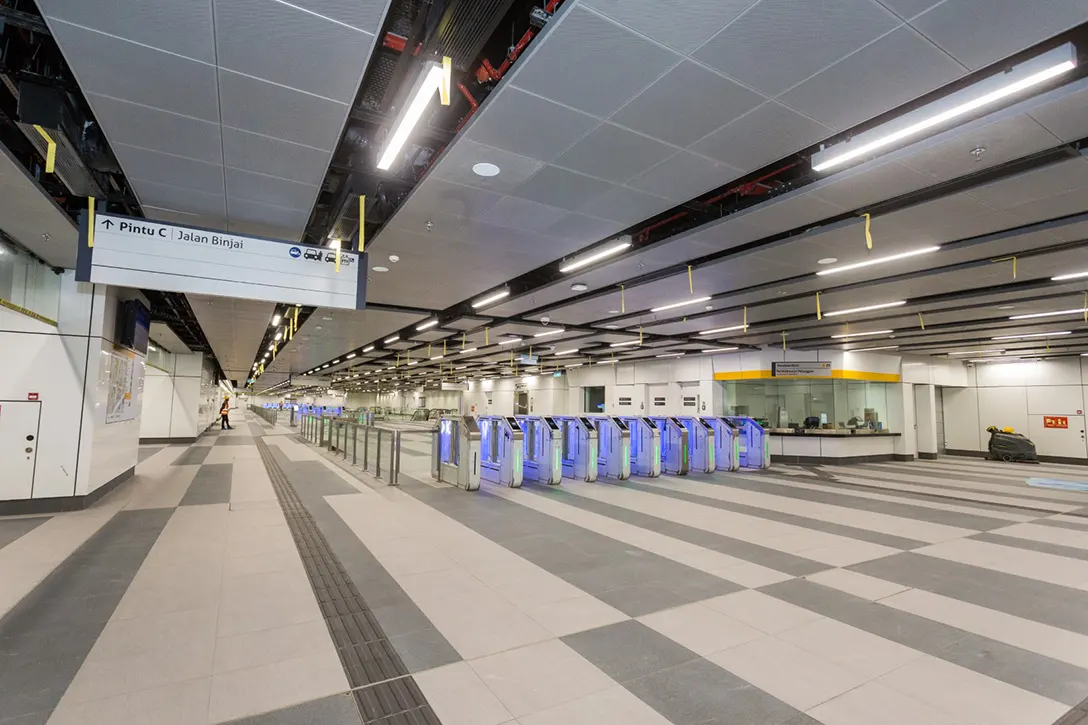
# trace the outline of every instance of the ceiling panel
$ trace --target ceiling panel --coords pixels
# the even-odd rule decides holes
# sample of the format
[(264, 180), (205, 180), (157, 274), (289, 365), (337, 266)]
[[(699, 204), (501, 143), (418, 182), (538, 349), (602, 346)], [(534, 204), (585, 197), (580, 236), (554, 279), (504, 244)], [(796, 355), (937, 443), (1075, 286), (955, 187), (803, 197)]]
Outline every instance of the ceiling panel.
[(275, 307), (273, 303), (189, 294), (187, 297), (202, 330), (228, 379), (237, 380), (242, 386), (251, 372), (255, 357), (271, 322)]
[(223, 140), (219, 123), (150, 107), (84, 91), (98, 121), (110, 131), (112, 144), (124, 143), (136, 147), (156, 150), (163, 153), (221, 165), (223, 160)]
[(331, 155), (329, 151), (224, 126), (222, 130), (223, 158), (226, 166), (316, 186), (322, 182)]
[(675, 153), (677, 149), (649, 137), (637, 134), (610, 123), (604, 123), (590, 132), (552, 162), (557, 166), (620, 184), (644, 172)]
[(149, 329), (149, 340), (168, 352), (176, 354), (186, 354), (190, 352), (188, 348), (166, 324), (159, 322), (152, 322)]
[(752, 170), (760, 168), (803, 148), (817, 143), (833, 134), (833, 129), (774, 101), (769, 101), (690, 146), (690, 150), (707, 156), (737, 168)]
[(0, 229), (20, 244), (51, 264), (65, 268), (74, 268), (78, 241), (78, 233), (72, 220), (40, 186), (29, 175), (21, 164), (0, 143)]
[(584, 5), (603, 14), (652, 39), (685, 54), (692, 52), (753, 4), (757, 0), (687, 0), (682, 3), (662, 3), (657, 0), (583, 0)]
[(221, 165), (121, 144), (113, 144), (112, 148), (119, 161), (126, 170), (126, 175), (130, 182), (163, 178), (170, 178), (171, 185), (210, 193), (222, 194), (224, 190), (224, 171)]

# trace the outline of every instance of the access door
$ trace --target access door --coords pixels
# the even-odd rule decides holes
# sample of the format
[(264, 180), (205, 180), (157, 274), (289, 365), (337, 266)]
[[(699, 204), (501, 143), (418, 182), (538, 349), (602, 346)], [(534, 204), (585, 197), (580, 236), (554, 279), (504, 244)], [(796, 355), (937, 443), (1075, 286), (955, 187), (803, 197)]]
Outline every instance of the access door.
[(41, 403), (24, 401), (0, 401), (0, 461), (3, 467), (3, 475), (0, 475), (0, 500), (29, 499), (32, 495), (38, 443)]

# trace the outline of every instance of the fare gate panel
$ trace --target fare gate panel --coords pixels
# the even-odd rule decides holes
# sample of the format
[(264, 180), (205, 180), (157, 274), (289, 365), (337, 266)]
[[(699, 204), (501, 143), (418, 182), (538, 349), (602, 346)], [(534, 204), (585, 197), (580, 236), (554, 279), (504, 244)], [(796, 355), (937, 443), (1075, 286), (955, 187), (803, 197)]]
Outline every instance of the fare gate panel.
[(590, 482), (596, 481), (598, 477), (599, 442), (597, 429), (588, 417), (578, 416), (555, 416), (554, 420), (560, 428), (562, 475), (568, 478)]
[(690, 468), (689, 434), (687, 428), (675, 417), (656, 417), (652, 419), (660, 431), (661, 445), (661, 469), (672, 475), (686, 475)]
[(480, 428), (482, 456), (481, 467), (481, 477), (485, 480), (516, 488), (521, 486), (524, 474), (523, 460), (524, 434), (516, 418), (512, 416), (479, 416), (477, 420)]
[(555, 419), (549, 416), (515, 416), (523, 432), (524, 436), (523, 446), (524, 478), (551, 485), (560, 485), (563, 473), (562, 448), (563, 441), (561, 427)]
[(717, 452), (716, 433), (715, 428), (700, 417), (679, 417), (678, 419), (688, 432), (689, 437), (690, 471), (708, 473), (716, 470), (716, 456)]
[(737, 428), (738, 433), (740, 466), (746, 468), (765, 469), (770, 467), (770, 449), (767, 435), (763, 428), (753, 418), (740, 416), (729, 416), (725, 417)]
[(715, 458), (716, 470), (729, 471), (739, 470), (740, 464), (738, 431), (729, 420), (722, 417), (702, 417), (702, 421), (713, 429), (714, 433)]
[(621, 418), (606, 416), (588, 419), (596, 426), (599, 441), (598, 472), (602, 475), (624, 481), (630, 477), (632, 468), (631, 463), (631, 432), (627, 424)]
[(631, 417), (623, 419), (631, 431), (631, 449), (632, 471), (637, 475), (649, 477), (657, 477), (661, 475), (663, 465), (662, 432), (654, 420), (647, 417)]
[(481, 478), (481, 431), (475, 419), (469, 415), (458, 417), (443, 417), (439, 419), (432, 446), (432, 475), (436, 480), (453, 484), (470, 491), (479, 489)]

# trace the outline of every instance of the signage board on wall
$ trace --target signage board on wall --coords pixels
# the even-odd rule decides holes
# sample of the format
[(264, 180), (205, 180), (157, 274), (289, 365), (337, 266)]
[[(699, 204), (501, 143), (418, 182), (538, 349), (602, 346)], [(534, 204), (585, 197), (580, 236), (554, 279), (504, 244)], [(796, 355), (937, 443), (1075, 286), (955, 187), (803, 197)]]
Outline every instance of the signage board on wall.
[(1068, 429), (1069, 425), (1067, 416), (1044, 416), (1043, 420), (1044, 428), (1061, 429)]
[(109, 377), (105, 415), (105, 423), (110, 424), (134, 419), (139, 412), (136, 406), (135, 395), (136, 373), (135, 369), (136, 361), (133, 353), (125, 351), (113, 351), (109, 357)]
[(772, 362), (771, 377), (830, 378), (832, 374), (831, 362), (809, 361), (790, 361), (786, 362)]
[(130, 287), (336, 308), (365, 309), (367, 255), (341, 250), (338, 272), (335, 250), (264, 238), (109, 214), (95, 214), (93, 246), (88, 244), (88, 216), (84, 213), (81, 224), (76, 273), (76, 280)]

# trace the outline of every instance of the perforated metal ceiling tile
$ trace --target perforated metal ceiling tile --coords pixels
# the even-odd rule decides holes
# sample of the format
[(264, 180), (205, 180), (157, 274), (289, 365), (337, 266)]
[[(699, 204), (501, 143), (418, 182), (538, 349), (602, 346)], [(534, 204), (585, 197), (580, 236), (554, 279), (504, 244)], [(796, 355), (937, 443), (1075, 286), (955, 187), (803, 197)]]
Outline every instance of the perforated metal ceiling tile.
[(299, 10), (286, 4), (264, 0), (214, 0), (216, 25), (215, 34), (218, 51), (218, 63), (221, 67), (350, 104), (355, 95), (374, 40), (374, 35)]
[(833, 130), (774, 101), (770, 101), (727, 125), (690, 147), (691, 150), (718, 160), (745, 171), (754, 170), (814, 144), (832, 135)]
[(130, 182), (137, 186), (140, 180), (156, 180), (169, 179), (172, 185), (213, 193), (222, 194), (224, 190), (223, 167), (218, 165), (129, 146), (119, 143), (113, 143), (112, 148)]
[(912, 25), (955, 58), (973, 70), (981, 68), (1080, 24), (1088, 17), (1088, 0), (1049, 0), (1042, 4), (1017, 0), (949, 0), (939, 4), (911, 21)]
[(551, 166), (545, 166), (531, 178), (511, 192), (513, 195), (565, 209), (574, 210), (590, 201), (599, 197), (614, 186), (607, 182), (580, 174)]
[(210, 121), (219, 121), (215, 67), (55, 20), (51, 24), (52, 31), (65, 56), (70, 62), (81, 89), (89, 93), (98, 93)]
[(762, 0), (693, 54), (695, 58), (766, 95), (775, 96), (896, 27), (901, 21), (873, 0), (824, 0), (820, 2), (797, 2), (793, 0)]
[(1030, 115), (1051, 132), (1063, 141), (1071, 141), (1088, 136), (1088, 85), (1082, 89), (1071, 95), (1031, 111)]
[(524, 89), (576, 109), (602, 117), (613, 112), (682, 58), (678, 54), (653, 43), (608, 20), (576, 5), (561, 16), (557, 27), (549, 29), (530, 50), (531, 55), (526, 63), (516, 66), (512, 82)]
[(218, 123), (176, 114), (88, 92), (87, 98), (97, 119), (107, 131), (110, 139), (181, 156), (217, 164), (222, 164), (222, 143)]
[(643, 172), (675, 153), (676, 148), (605, 122), (589, 133), (563, 154), (553, 161), (555, 165), (618, 183), (622, 183)]
[(402, 208), (412, 207), (464, 218), (477, 218), (502, 198), (500, 194), (434, 178), (430, 178), (415, 188)]
[(679, 146), (689, 145), (759, 105), (765, 98), (689, 60), (685, 60), (652, 84), (622, 108), (610, 119), (615, 123)]
[(902, 26), (812, 77), (780, 96), (781, 102), (836, 129), (845, 130), (877, 116), (962, 77), (967, 72), (964, 68), (909, 26)]
[(179, 212), (174, 210), (160, 208), (143, 203), (142, 208), (146, 216), (150, 219), (190, 226), (196, 226), (212, 228), (222, 224), (222, 219), (209, 219), (196, 214)]
[(926, 239), (940, 242), (994, 232), (1019, 225), (1017, 220), (1010, 215), (985, 204), (963, 193), (941, 198), (878, 217), (874, 217), (872, 221), (874, 231), (880, 225), (886, 224), (912, 233), (921, 247)]
[(568, 213), (564, 210), (511, 196), (507, 196), (488, 208), (480, 217), (481, 221), (497, 224), (503, 226), (532, 231), (538, 230), (559, 220)]
[[(459, 139), (456, 143), (452, 144), (430, 172), (431, 177), (501, 193), (506, 193), (529, 178), (542, 167), (543, 163), (538, 160), (485, 145), (466, 139)], [(482, 176), (473, 171), (473, 167), (480, 163), (491, 163), (498, 167), (499, 173), (493, 176)]]
[(330, 158), (329, 152), (223, 126), (223, 150), (226, 165), (231, 167), (314, 185), (320, 184), (328, 167)]
[(227, 195), (235, 199), (253, 201), (272, 206), (280, 206), (293, 209), (309, 211), (319, 191), (319, 187), (291, 181), (277, 177), (267, 176), (231, 168), (225, 170)]
[(854, 210), (863, 208), (871, 204), (914, 191), (933, 184), (933, 178), (898, 161), (877, 161), (855, 169), (848, 169), (828, 177), (826, 183), (822, 183), (811, 191), (813, 196), (845, 209)]
[(1025, 223), (1039, 222), (1067, 215), (1080, 213), (1088, 210), (1088, 189), (1080, 188), (1053, 196), (1019, 204), (1008, 209), (1009, 213)]
[(682, 150), (627, 183), (630, 187), (668, 198), (677, 203), (684, 203), (713, 189), (724, 185), (741, 175), (740, 170), (711, 160), (705, 157)]
[(1078, 222), (1050, 230), (1049, 233), (1062, 241), (1074, 241), (1088, 238), (1088, 222)]
[(228, 197), (227, 204), (230, 220), (234, 222), (247, 221), (271, 225), (293, 233), (274, 235), (278, 238), (294, 240), (299, 237), (307, 222), (310, 214), (309, 207), (303, 210)]
[[(918, 170), (940, 181), (949, 180), (1030, 155), (1059, 145), (1059, 140), (1026, 113), (994, 122), (984, 127), (935, 145), (901, 159), (901, 163)], [(982, 150), (976, 157), (976, 150)]]
[(76, 227), (71, 218), (41, 188), (29, 175), (20, 161), (16, 160), (4, 146), (0, 143), (0, 227), (14, 239), (51, 264), (68, 268), (74, 267), (78, 240)]
[(218, 360), (225, 371), (232, 370), (245, 372), (249, 370), (272, 317), (274, 305), (267, 302), (188, 294), (187, 298)]
[[(222, 106), (222, 124), (318, 148), (332, 149), (338, 139), (348, 111), (348, 105), (322, 99), (226, 70), (221, 68), (218, 73)], [(255, 114), (254, 109), (261, 109)]]
[(217, 226), (223, 226), (226, 219), (226, 203), (222, 193), (210, 193), (171, 186), (146, 180), (133, 185), (141, 203), (198, 215), (211, 219), (217, 220)]
[(879, 0), (882, 4), (901, 18), (905, 20), (908, 20), (920, 14), (943, 0)]
[(1069, 191), (1088, 188), (1088, 159), (1076, 158), (1062, 161), (1037, 169), (971, 189), (967, 192), (972, 198), (999, 209), (1010, 209), (1018, 205), (1055, 196)]
[(669, 200), (627, 187), (616, 186), (612, 189), (581, 208), (582, 212), (619, 222), (627, 226), (655, 215), (674, 205)]
[(583, 246), (596, 241), (602, 240), (622, 230), (620, 223), (576, 213), (569, 213), (556, 222), (542, 229), (542, 233), (548, 236), (581, 242)]
[(208, 63), (215, 63), (215, 49), (212, 42), (213, 37), (211, 4), (209, 0), (198, 2), (177, 2), (173, 0), (143, 0), (137, 3), (108, 2), (96, 3), (83, 0), (39, 0), (38, 5), (44, 15), (62, 19), (70, 23), (86, 27)]
[(292, 241), (297, 241), (301, 238), (302, 228), (297, 224), (288, 225), (268, 223), (264, 221), (244, 220), (232, 220), (227, 223), (227, 229), (233, 233), (279, 240)]
[(464, 138), (543, 161), (551, 161), (599, 123), (599, 119), (560, 105), (510, 86), (501, 89), (497, 98), (490, 99), (484, 109), (471, 123), (465, 133)]
[(656, 0), (585, 0), (582, 4), (642, 34), (685, 54), (689, 54), (758, 0), (686, 0), (681, 3), (663, 3)]

